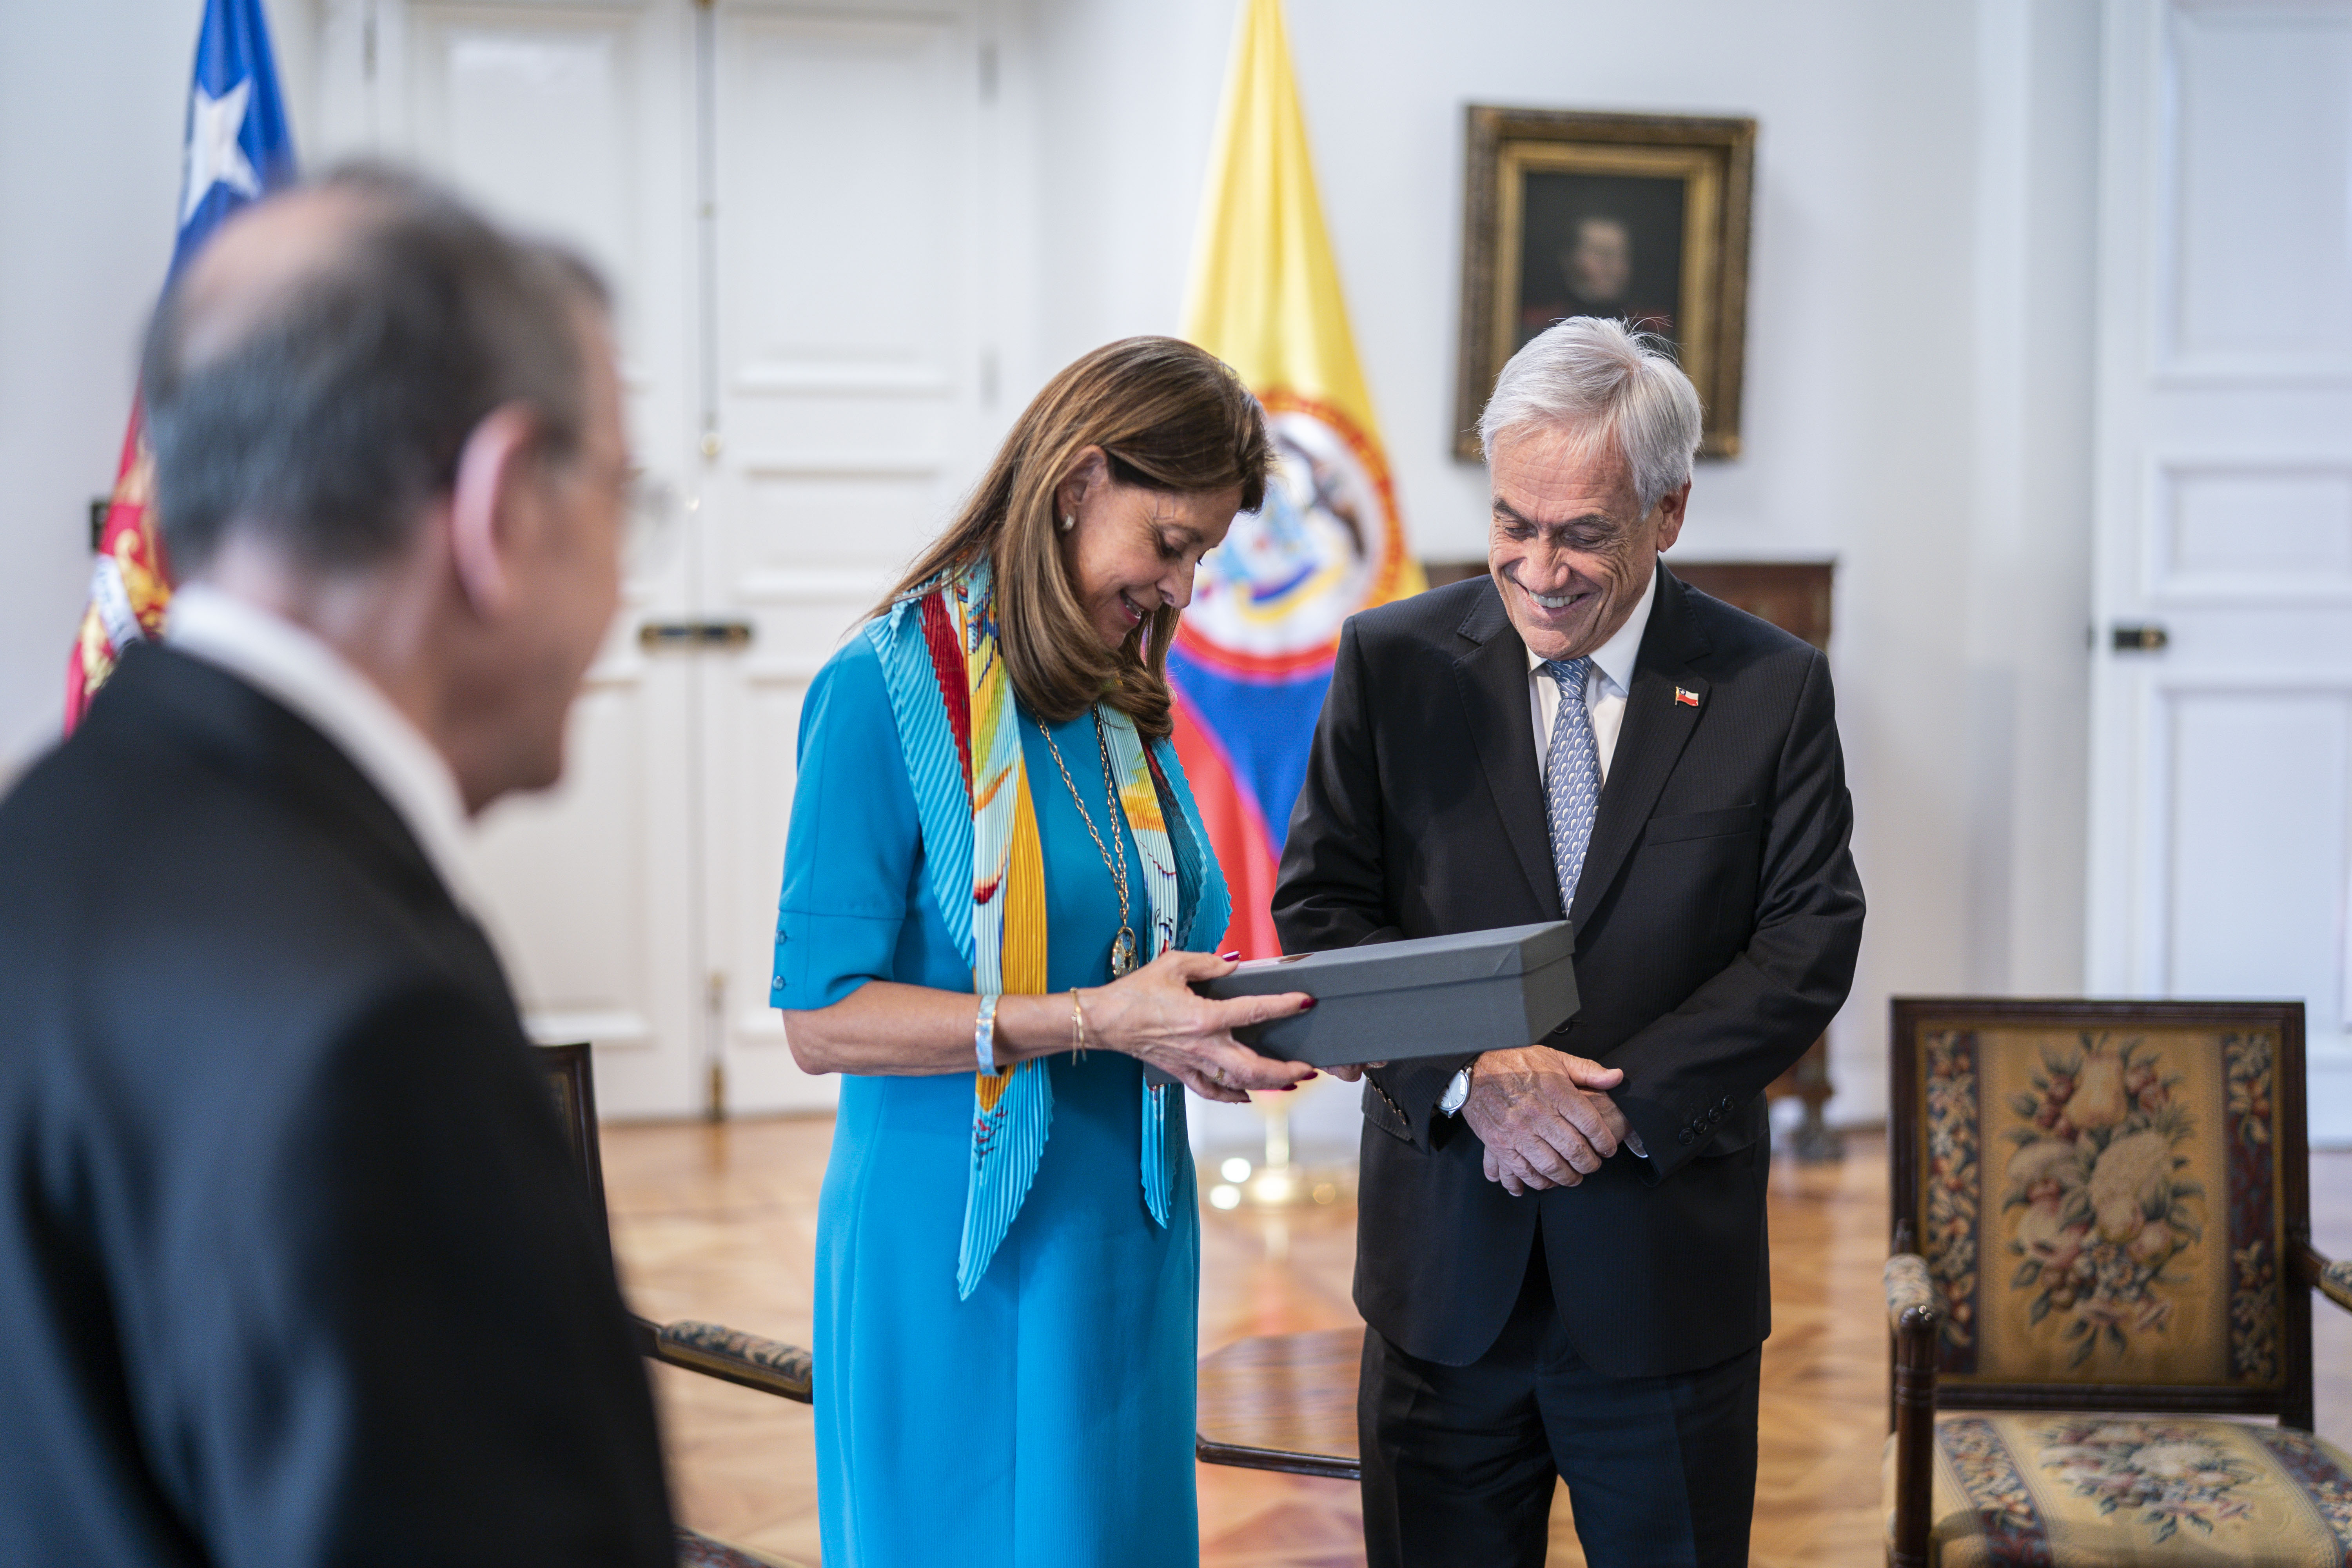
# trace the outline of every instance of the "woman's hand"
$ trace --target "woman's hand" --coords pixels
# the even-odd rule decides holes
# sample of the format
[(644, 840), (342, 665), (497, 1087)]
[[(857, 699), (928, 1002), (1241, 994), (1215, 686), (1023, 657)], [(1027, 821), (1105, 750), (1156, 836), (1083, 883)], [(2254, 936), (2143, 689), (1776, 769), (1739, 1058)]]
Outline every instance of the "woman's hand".
[(1237, 967), (1232, 961), (1207, 954), (1172, 951), (1108, 985), (1077, 991), (1087, 1046), (1122, 1052), (1160, 1069), (1206, 1099), (1245, 1104), (1248, 1090), (1288, 1089), (1316, 1075), (1311, 1066), (1265, 1057), (1233, 1038), (1234, 1029), (1295, 1016), (1313, 1007), (1314, 998), (1302, 993), (1212, 1000), (1190, 990), (1191, 982), (1223, 976)]

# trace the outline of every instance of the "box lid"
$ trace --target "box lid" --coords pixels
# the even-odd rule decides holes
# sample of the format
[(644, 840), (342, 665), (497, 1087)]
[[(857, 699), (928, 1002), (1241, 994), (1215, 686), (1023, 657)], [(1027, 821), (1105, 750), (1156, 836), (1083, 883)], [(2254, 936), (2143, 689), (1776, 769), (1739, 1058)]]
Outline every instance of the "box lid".
[(1573, 955), (1573, 927), (1563, 921), (1356, 946), (1242, 963), (1232, 974), (1200, 986), (1210, 995), (1225, 996), (1304, 991), (1319, 998), (1523, 975)]

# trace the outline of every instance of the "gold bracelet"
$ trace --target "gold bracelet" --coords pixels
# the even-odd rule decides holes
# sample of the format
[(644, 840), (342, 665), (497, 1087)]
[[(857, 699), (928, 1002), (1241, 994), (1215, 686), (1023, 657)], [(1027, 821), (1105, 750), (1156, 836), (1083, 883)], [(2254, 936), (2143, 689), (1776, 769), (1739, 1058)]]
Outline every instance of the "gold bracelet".
[(1082, 1008), (1079, 998), (1078, 987), (1071, 988), (1073, 1035), (1072, 1051), (1076, 1057), (1083, 1058), (1086, 1048), (1086, 1034)]

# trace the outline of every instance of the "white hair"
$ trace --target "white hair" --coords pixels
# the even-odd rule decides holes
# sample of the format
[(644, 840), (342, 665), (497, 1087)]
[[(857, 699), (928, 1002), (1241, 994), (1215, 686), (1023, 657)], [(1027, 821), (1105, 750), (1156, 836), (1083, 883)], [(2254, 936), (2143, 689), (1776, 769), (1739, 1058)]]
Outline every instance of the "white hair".
[(1624, 321), (1574, 316), (1558, 322), (1524, 345), (1505, 365), (1477, 425), (1480, 442), (1490, 458), (1499, 443), (1538, 428), (1576, 430), (1588, 444), (1613, 436), (1632, 474), (1641, 512), (1645, 515), (1662, 497), (1687, 482), (1702, 432), (1702, 409), (1696, 390), (1663, 338), (1633, 331)]

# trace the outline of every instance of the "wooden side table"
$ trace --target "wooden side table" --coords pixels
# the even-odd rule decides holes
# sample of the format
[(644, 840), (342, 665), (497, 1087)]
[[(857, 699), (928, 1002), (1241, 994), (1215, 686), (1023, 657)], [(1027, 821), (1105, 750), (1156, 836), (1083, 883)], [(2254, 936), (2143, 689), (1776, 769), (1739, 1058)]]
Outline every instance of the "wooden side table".
[[(1833, 564), (1828, 562), (1672, 562), (1668, 566), (1684, 583), (1774, 625), (1827, 652), (1831, 631)], [(1798, 1061), (1766, 1089), (1768, 1101), (1794, 1097), (1801, 1100), (1805, 1110), (1794, 1140), (1795, 1157), (1807, 1163), (1833, 1162), (1843, 1158), (1843, 1140), (1826, 1122), (1822, 1107), (1832, 1093), (1826, 1035), (1817, 1038)]]

